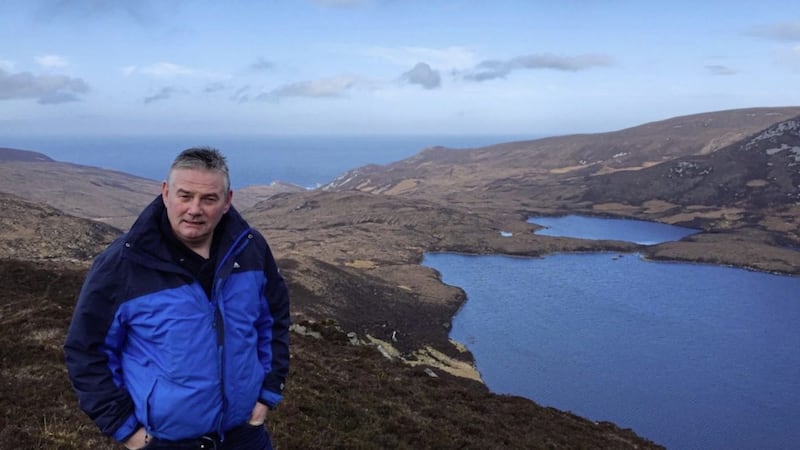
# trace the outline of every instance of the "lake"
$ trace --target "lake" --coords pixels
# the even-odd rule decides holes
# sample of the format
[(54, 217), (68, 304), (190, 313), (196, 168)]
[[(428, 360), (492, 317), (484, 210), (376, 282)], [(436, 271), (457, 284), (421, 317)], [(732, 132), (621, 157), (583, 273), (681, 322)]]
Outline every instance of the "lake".
[(679, 240), (685, 237), (699, 232), (700, 230), (652, 222), (621, 219), (613, 219), (609, 220), (592, 217), (570, 215), (570, 216), (547, 217), (543, 216), (531, 217), (527, 221), (546, 227), (535, 232), (535, 234), (557, 237), (577, 237), (594, 240), (618, 240), (632, 242), (644, 245), (650, 245)]
[[(451, 337), (470, 348), (483, 379), (493, 392), (518, 395), (598, 421), (608, 420), (673, 449), (783, 449), (796, 448), (800, 434), (800, 277), (780, 276), (720, 266), (645, 261), (637, 254), (598, 253), (594, 254), (556, 254), (541, 258), (428, 254), (422, 263), (441, 272), (443, 282), (463, 288), (469, 297), (453, 321)], [(618, 231), (652, 224), (628, 220), (594, 219), (594, 227)], [(661, 241), (666, 236), (651, 236), (647, 241)]]

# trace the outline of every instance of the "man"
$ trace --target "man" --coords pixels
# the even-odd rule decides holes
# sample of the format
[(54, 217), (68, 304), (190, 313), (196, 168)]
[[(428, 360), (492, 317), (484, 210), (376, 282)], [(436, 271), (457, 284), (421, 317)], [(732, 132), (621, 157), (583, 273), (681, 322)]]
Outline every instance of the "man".
[(213, 448), (218, 449), (271, 449), (271, 442), (263, 424), (268, 410), (279, 404), (289, 363), (288, 332), (290, 318), (287, 289), (265, 239), (245, 222), (231, 205), (232, 193), (226, 160), (216, 149), (196, 148), (185, 150), (174, 160), (161, 194), (144, 210), (130, 230), (109, 246), (94, 262), (81, 291), (64, 346), (68, 371), (81, 407), (100, 429), (131, 449)]

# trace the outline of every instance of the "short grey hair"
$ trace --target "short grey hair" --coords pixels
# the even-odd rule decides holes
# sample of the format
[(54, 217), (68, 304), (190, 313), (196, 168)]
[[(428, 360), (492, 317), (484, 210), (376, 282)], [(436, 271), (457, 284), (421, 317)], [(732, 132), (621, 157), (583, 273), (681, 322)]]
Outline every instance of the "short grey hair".
[(194, 147), (182, 151), (174, 160), (170, 168), (170, 174), (177, 169), (200, 169), (221, 172), (225, 177), (225, 192), (230, 191), (231, 185), (229, 171), (225, 156), (218, 150), (212, 147)]

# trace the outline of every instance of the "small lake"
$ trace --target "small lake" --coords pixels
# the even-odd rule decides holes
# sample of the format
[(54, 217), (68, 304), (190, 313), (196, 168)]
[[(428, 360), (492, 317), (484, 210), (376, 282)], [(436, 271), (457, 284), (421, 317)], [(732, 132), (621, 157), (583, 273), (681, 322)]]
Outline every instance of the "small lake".
[[(645, 261), (635, 254), (599, 253), (591, 254), (556, 254), (541, 258), (426, 254), (423, 264), (440, 271), (444, 282), (464, 289), (469, 298), (454, 319), (450, 337), (471, 349), (484, 380), (493, 392), (518, 395), (595, 420), (608, 420), (673, 449), (797, 449), (800, 433), (800, 277), (779, 276), (719, 266)], [(637, 227), (643, 223), (627, 220), (591, 219), (617, 232), (629, 226)], [(645, 241), (659, 241), (664, 236), (652, 236)]]
[(534, 223), (547, 228), (535, 231), (535, 234), (557, 237), (576, 237), (594, 240), (617, 240), (637, 243), (644, 245), (651, 245), (666, 242), (679, 240), (687, 236), (698, 233), (700, 230), (645, 221), (618, 219), (606, 219), (573, 215), (569, 216), (549, 217), (532, 217), (528, 219), (528, 223)]

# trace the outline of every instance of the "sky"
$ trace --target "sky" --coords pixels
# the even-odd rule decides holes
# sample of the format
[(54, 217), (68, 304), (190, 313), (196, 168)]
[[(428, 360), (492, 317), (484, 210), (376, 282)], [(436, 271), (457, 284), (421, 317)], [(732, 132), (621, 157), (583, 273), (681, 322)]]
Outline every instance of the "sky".
[(0, 0), (0, 134), (183, 134), (187, 133), (325, 135), (443, 135), (556, 134), (612, 131), (681, 115), (737, 108), (800, 105), (800, 11), (795, 0), (726, 1), (642, 0), (485, 0), (263, 0), (259, 1), (161, 0)]

